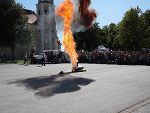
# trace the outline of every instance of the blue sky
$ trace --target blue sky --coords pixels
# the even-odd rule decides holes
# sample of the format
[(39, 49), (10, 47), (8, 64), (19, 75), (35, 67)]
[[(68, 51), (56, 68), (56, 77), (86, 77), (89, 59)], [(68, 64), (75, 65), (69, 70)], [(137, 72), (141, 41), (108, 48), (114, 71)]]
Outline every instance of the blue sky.
[[(148, 9), (150, 9), (150, 0), (91, 0), (91, 7), (96, 10), (96, 11), (98, 15), (96, 21), (100, 23), (99, 24), (101, 27), (107, 25), (111, 23), (116, 23), (116, 25), (119, 21), (120, 22), (123, 17), (124, 13), (132, 7), (135, 8), (138, 6), (143, 10), (141, 11), (144, 11)], [(20, 3), (26, 8), (32, 10), (36, 12), (36, 5), (38, 1), (39, 0), (16, 0), (16, 2)], [(60, 4), (63, 0), (54, 0), (54, 2), (56, 6)], [(56, 32), (59, 34), (57, 34), (60, 40), (62, 41), (62, 32)]]
[[(132, 7), (136, 7), (139, 6), (144, 12), (146, 9), (150, 9), (150, 0), (90, 0), (92, 1), (91, 3), (91, 7), (96, 10), (96, 11), (98, 15), (97, 19), (96, 21), (100, 23), (100, 26), (102, 26), (110, 24), (111, 22), (116, 23), (118, 23), (122, 18), (125, 12)], [(36, 11), (36, 5), (34, 4), (37, 4), (38, 0), (15, 0), (19, 3), (23, 4), (24, 7), (28, 9), (30, 9)], [(62, 2), (64, 0), (54, 0), (56, 6)]]

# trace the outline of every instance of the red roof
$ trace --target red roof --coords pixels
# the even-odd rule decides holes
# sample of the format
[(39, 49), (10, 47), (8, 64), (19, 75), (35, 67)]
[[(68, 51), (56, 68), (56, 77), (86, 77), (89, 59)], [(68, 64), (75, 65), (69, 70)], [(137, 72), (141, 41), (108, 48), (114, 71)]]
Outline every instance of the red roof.
[(34, 11), (25, 9), (24, 10), (25, 15), (28, 17), (28, 22), (29, 24), (33, 24), (37, 19), (37, 16)]

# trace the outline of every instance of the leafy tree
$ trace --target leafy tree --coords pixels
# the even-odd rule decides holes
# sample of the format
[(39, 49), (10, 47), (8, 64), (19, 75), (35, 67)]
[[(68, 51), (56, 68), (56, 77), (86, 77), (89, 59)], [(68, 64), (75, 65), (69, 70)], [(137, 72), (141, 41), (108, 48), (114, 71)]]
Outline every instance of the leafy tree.
[(1, 7), (0, 11), (1, 13), (0, 22), (0, 26), (1, 30), (0, 30), (3, 37), (0, 40), (0, 46), (5, 47), (10, 47), (12, 50), (12, 58), (14, 61), (14, 52), (16, 45), (20, 44), (27, 45), (29, 44), (32, 38), (31, 30), (30, 29), (27, 24), (27, 19), (24, 15), (24, 11), (22, 6), (19, 4), (14, 3), (16, 2), (0, 2), (0, 7)]
[(150, 10), (145, 11), (143, 14), (142, 14), (140, 18), (141, 20), (141, 22), (144, 34), (142, 40), (142, 47), (145, 48), (150, 48)]
[(95, 49), (97, 47), (98, 47), (100, 40), (99, 42), (99, 38), (101, 30), (98, 24), (100, 23), (94, 23), (92, 27), (88, 28), (86, 31), (82, 32), (75, 33), (74, 35), (76, 43), (76, 46), (77, 50), (86, 50), (91, 51)]
[(120, 50), (118, 49), (125, 50), (141, 50), (141, 48), (150, 48), (150, 10), (148, 10), (143, 13), (139, 7), (135, 8), (132, 8), (126, 12), (123, 18), (119, 24), (115, 25), (117, 24), (112, 23), (101, 28), (100, 29), (99, 23), (95, 23), (92, 27), (83, 32), (75, 33), (75, 40), (77, 43), (77, 49), (80, 50), (82, 50), (81, 49), (90, 51), (94, 49), (99, 45), (101, 44), (111, 49), (116, 50)]
[(138, 22), (140, 22), (139, 19), (140, 21), (139, 17), (141, 12), (139, 8), (138, 7), (136, 8), (132, 8), (125, 13), (125, 15), (119, 25), (119, 33), (120, 39), (122, 46), (123, 49), (128, 50), (139, 50), (141, 48), (141, 44), (140, 41), (141, 43), (143, 33), (140, 25), (142, 25)]
[(116, 39), (118, 35), (118, 26), (116, 24), (112, 23), (109, 25), (109, 32), (108, 45), (109, 48), (114, 49), (118, 46), (117, 45)]
[(109, 31), (109, 26), (107, 24), (105, 27), (104, 25), (102, 29), (101, 40), (101, 44), (107, 47), (108, 45)]
[(105, 42), (103, 42), (103, 46), (104, 45), (111, 49), (116, 49), (118, 46), (116, 40), (116, 39), (118, 35), (118, 26), (116, 24), (112, 23), (108, 26), (105, 26), (102, 28), (104, 35)]
[(112, 23), (108, 26), (105, 26), (101, 29), (99, 25), (99, 23), (95, 23), (92, 27), (83, 32), (75, 33), (75, 40), (77, 44), (77, 49), (80, 50), (86, 50), (90, 51), (96, 49), (96, 47), (97, 47), (102, 44), (103, 45), (112, 49), (116, 49), (118, 47), (117, 43), (118, 43), (116, 40), (118, 33), (118, 26), (116, 24)]

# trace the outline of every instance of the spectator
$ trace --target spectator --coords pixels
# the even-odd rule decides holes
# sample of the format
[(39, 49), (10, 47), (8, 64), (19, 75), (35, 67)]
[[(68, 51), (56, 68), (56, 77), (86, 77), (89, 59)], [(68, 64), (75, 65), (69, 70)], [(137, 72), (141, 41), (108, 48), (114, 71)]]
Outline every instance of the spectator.
[(129, 65), (150, 65), (150, 52), (144, 51), (145, 52), (141, 51), (137, 51), (139, 52), (133, 51), (105, 51), (107, 52), (95, 51), (90, 52), (84, 51), (80, 51), (78, 52), (79, 56), (79, 59), (78, 57), (79, 62), (84, 63), (104, 63), (113, 64), (126, 65), (124, 64)]
[(45, 66), (45, 63), (46, 55), (43, 51), (41, 54), (42, 60), (41, 58), (42, 62), (41, 60), (42, 63), (42, 66)]
[(28, 64), (28, 54), (26, 52), (24, 55), (24, 65), (27, 64)]

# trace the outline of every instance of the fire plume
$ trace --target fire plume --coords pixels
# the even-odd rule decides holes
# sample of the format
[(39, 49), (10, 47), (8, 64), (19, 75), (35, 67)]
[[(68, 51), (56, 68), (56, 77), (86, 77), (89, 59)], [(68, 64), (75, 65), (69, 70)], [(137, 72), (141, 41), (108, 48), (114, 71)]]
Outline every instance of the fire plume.
[(76, 48), (74, 40), (71, 29), (72, 17), (73, 19), (74, 6), (71, 0), (64, 0), (56, 9), (56, 14), (61, 17), (62, 17), (64, 21), (64, 25), (63, 40), (63, 45), (65, 49), (65, 50), (69, 55), (73, 66), (75, 67), (77, 65), (78, 59), (78, 55), (75, 49)]

